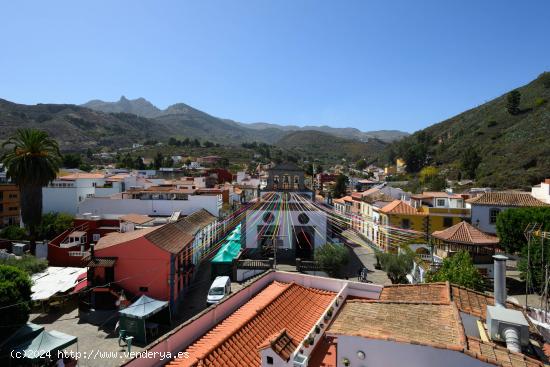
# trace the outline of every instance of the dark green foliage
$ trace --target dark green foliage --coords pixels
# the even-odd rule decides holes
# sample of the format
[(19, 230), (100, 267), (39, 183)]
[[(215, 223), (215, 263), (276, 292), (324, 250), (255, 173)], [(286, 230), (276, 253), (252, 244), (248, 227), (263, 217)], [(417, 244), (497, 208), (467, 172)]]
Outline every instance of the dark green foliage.
[(27, 239), (27, 234), (24, 228), (22, 228), (18, 226), (12, 225), (13, 226), (8, 226), (0, 230), (0, 239), (17, 240), (22, 240)]
[(361, 171), (367, 168), (368, 164), (365, 159), (361, 159), (356, 162), (355, 166), (357, 170), (361, 170)]
[(8, 148), (8, 152), (2, 157), (2, 161), (7, 170), (7, 177), (19, 186), (21, 194), (21, 214), (22, 220), (30, 231), (31, 250), (34, 254), (35, 247), (35, 230), (41, 221), (42, 207), (42, 187), (47, 185), (51, 181), (56, 178), (61, 162), (61, 156), (57, 142), (51, 138), (43, 131), (32, 129), (18, 129), (16, 134), (3, 143), (2, 148)]
[(349, 182), (349, 178), (346, 175), (340, 174), (336, 177), (336, 181), (333, 190), (333, 197), (336, 198), (340, 198), (346, 195), (347, 191), (347, 186)]
[(44, 271), (48, 266), (47, 260), (43, 259), (39, 259), (34, 256), (30, 255), (24, 255), (23, 257), (18, 259), (16, 258), (0, 259), (0, 266), (4, 266), (8, 265), (19, 269), (30, 275)]
[(512, 115), (516, 115), (520, 112), (519, 105), (520, 107), (521, 97), (521, 93), (517, 90), (513, 90), (508, 94), (506, 108), (508, 112)]
[[(441, 168), (459, 168), (464, 154), (469, 150), (475, 150), (482, 160), (475, 171), (476, 186), (488, 186), (499, 189), (523, 189), (530, 190), (531, 186), (550, 176), (550, 138), (550, 102), (531, 109), (523, 108), (518, 115), (510, 115), (506, 109), (507, 93), (484, 104), (464, 112), (437, 124), (428, 127), (388, 146), (379, 156), (379, 164), (388, 163), (387, 157), (396, 154), (404, 159), (406, 151), (410, 156), (408, 164), (412, 162), (414, 167), (408, 167), (409, 172), (417, 172), (420, 165), (436, 165)], [(521, 106), (534, 106), (538, 98), (550, 99), (550, 88), (544, 87), (542, 77), (518, 89), (521, 94)], [(419, 136), (422, 131), (433, 137), (430, 144), (426, 146), (427, 153), (415, 146), (420, 142)], [(524, 165), (529, 162), (535, 162), (532, 158), (536, 158), (536, 166)], [(411, 147), (411, 153), (405, 150)], [(490, 121), (497, 121), (494, 126)]]
[(31, 282), (29, 275), (22, 270), (15, 267), (0, 264), (0, 323), (1, 335), (0, 340), (10, 335), (21, 326), (27, 322), (30, 310)]
[(541, 74), (540, 78), (542, 82), (544, 87), (550, 89), (550, 72), (543, 72), (545, 73)]
[(544, 290), (545, 266), (550, 264), (550, 240), (546, 239), (542, 241), (540, 237), (536, 236), (532, 238), (530, 246), (525, 245), (521, 250), (521, 256), (518, 262), (518, 268), (520, 272), (521, 279), (528, 281), (528, 288), (540, 293)]
[(543, 229), (550, 232), (550, 207), (538, 207), (536, 208), (511, 208), (502, 212), (498, 215), (496, 224), (497, 234), (500, 239), (500, 245), (508, 252), (512, 253), (519, 252), (527, 245), (527, 241), (525, 237), (524, 232), (528, 225), (536, 223), (543, 224)]
[(409, 251), (405, 251), (400, 253), (391, 253), (377, 252), (376, 255), (377, 261), (380, 265), (382, 270), (386, 272), (389, 279), (391, 280), (392, 284), (407, 284), (408, 282), (406, 275), (412, 272), (414, 264), (414, 254)]
[(64, 213), (47, 213), (42, 216), (42, 220), (40, 224), (37, 228), (37, 238), (43, 240), (52, 240), (66, 230), (72, 228), (73, 226), (74, 217), (68, 214)]
[(475, 179), (476, 175), (476, 171), (478, 167), (481, 162), (481, 158), (475, 149), (466, 149), (463, 154), (461, 158), (461, 168), (463, 172), (465, 177), (471, 179)]
[(434, 273), (429, 273), (427, 279), (428, 282), (442, 282), (446, 281), (471, 289), (481, 291), (484, 287), (484, 282), (482, 276), (474, 265), (468, 252), (464, 251), (460, 251), (449, 257), (444, 259), (441, 267)]
[(81, 165), (82, 161), (80, 154), (72, 154), (71, 153), (63, 155), (63, 162), (62, 164), (64, 168), (71, 168), (69, 169), (77, 168)]
[(349, 261), (349, 253), (347, 248), (342, 245), (335, 244), (331, 243), (327, 243), (315, 251), (315, 260), (320, 263), (320, 264), (330, 276), (334, 277), (338, 277), (341, 273), (342, 269)]

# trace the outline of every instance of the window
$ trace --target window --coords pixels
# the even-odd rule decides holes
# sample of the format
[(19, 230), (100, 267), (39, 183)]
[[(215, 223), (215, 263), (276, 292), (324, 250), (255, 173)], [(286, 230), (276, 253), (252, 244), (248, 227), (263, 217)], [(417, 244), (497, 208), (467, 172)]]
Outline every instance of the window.
[(309, 222), (309, 218), (307, 214), (303, 213), (300, 213), (298, 216), (298, 221), (302, 224), (307, 224)]
[(402, 224), (402, 228), (407, 229), (411, 228), (410, 227), (410, 219), (404, 218), (401, 223)]
[(489, 212), (489, 223), (491, 224), (495, 224), (497, 219), (498, 214), (500, 213), (500, 209), (496, 208), (491, 208)]
[(268, 356), (267, 355), (266, 360), (267, 364), (272, 365), (274, 363), (273, 358), (274, 357)]
[(445, 207), (445, 199), (436, 199), (436, 206), (439, 207)]
[(148, 287), (142, 286), (140, 288), (139, 286), (139, 291), (142, 292), (148, 292)]
[(273, 213), (269, 212), (268, 212), (264, 214), (263, 219), (265, 223), (269, 223), (273, 222), (274, 218), (274, 217)]
[(453, 224), (453, 218), (451, 217), (444, 217), (443, 220), (443, 226), (446, 227), (451, 227)]
[(93, 241), (95, 242), (99, 241), (100, 237), (100, 234), (98, 233), (94, 233), (93, 236)]

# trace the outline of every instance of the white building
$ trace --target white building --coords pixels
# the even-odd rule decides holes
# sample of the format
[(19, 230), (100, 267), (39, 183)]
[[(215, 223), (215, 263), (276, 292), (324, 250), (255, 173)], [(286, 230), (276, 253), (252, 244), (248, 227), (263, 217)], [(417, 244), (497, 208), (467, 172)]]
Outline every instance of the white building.
[(508, 191), (506, 192), (486, 192), (479, 196), (467, 200), (466, 204), (471, 207), (471, 223), (482, 231), (491, 234), (496, 234), (496, 224), (499, 213), (509, 208), (526, 207), (537, 207), (549, 205), (537, 199), (527, 192)]
[(532, 187), (531, 191), (531, 195), (537, 199), (548, 204), (550, 204), (550, 179), (545, 179), (545, 181), (540, 184), (533, 187)]
[(43, 213), (54, 212), (61, 212), (75, 215), (78, 211), (78, 205), (88, 198), (97, 197), (108, 197), (122, 192), (129, 188), (136, 187), (147, 187), (153, 184), (148, 182), (143, 178), (135, 174), (121, 173), (111, 175), (107, 175), (100, 173), (77, 172), (72, 174), (60, 177), (52, 182), (47, 186), (43, 188)]
[(107, 216), (112, 215), (140, 214), (152, 216), (170, 216), (175, 212), (179, 212), (183, 215), (189, 215), (201, 209), (207, 209), (212, 215), (219, 216), (220, 210), (222, 206), (222, 195), (195, 195), (193, 190), (172, 190), (154, 191), (154, 187), (146, 190), (134, 190), (123, 194), (110, 197), (91, 197), (86, 199), (78, 204), (77, 213), (81, 215), (88, 213), (95, 215)]
[(261, 191), (259, 200), (263, 204), (258, 208), (247, 211), (245, 224), (242, 228), (245, 240), (246, 248), (257, 250), (250, 252), (260, 254), (267, 249), (277, 248), (277, 257), (289, 257), (305, 259), (312, 259), (315, 250), (327, 242), (327, 216), (325, 212), (312, 205), (313, 193), (305, 188), (303, 181), (303, 171), (294, 164), (287, 163), (278, 165), (268, 171), (268, 181), (266, 189)]

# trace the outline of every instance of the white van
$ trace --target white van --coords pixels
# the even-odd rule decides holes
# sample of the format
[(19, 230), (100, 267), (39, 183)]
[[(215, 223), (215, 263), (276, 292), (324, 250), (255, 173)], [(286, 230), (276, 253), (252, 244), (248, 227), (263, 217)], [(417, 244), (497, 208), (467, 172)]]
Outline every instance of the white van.
[(209, 291), (208, 290), (207, 303), (208, 305), (212, 304), (216, 304), (223, 298), (231, 293), (231, 282), (229, 276), (217, 276), (211, 285)]

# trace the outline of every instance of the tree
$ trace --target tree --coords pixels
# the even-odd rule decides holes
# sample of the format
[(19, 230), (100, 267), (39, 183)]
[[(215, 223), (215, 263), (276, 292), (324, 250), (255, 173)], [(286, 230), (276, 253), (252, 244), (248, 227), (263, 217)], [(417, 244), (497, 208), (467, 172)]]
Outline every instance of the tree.
[(347, 191), (347, 186), (349, 182), (349, 178), (343, 174), (339, 174), (336, 178), (336, 181), (333, 190), (333, 197), (336, 198), (340, 198), (346, 195)]
[(74, 217), (68, 214), (64, 213), (47, 213), (42, 216), (42, 220), (37, 230), (37, 237), (43, 239), (51, 240), (58, 236), (66, 230), (72, 228), (73, 226)]
[(72, 169), (73, 168), (78, 168), (82, 162), (81, 156), (78, 154), (72, 154), (71, 153), (63, 155), (63, 167)]
[(471, 289), (481, 291), (484, 287), (484, 282), (482, 276), (474, 265), (468, 252), (464, 251), (459, 251), (452, 256), (444, 259), (441, 267), (434, 273), (429, 273), (427, 277), (427, 282), (442, 282), (446, 281)]
[(342, 245), (335, 244), (331, 243), (327, 243), (315, 251), (315, 259), (331, 277), (336, 277), (340, 276), (342, 269), (349, 261), (349, 253), (346, 247)]
[(377, 260), (380, 264), (382, 269), (386, 272), (389, 279), (391, 280), (392, 284), (404, 284), (408, 283), (406, 276), (411, 273), (414, 265), (414, 254), (408, 251), (398, 253), (391, 253), (377, 252), (376, 255)]
[(36, 227), (40, 224), (42, 212), (42, 188), (57, 177), (61, 161), (61, 156), (57, 142), (48, 136), (46, 132), (34, 129), (18, 129), (15, 134), (2, 144), (2, 147), (12, 147), (10, 151), (3, 155), (2, 161), (7, 170), (7, 176), (19, 187), (21, 200), (20, 204), (22, 221), (28, 229), (32, 254), (36, 248)]
[(461, 158), (461, 168), (467, 178), (471, 179), (475, 179), (476, 175), (476, 171), (478, 167), (481, 162), (481, 158), (475, 149), (466, 149), (463, 154)]
[(497, 234), (500, 240), (500, 246), (504, 248), (507, 252), (512, 253), (521, 252), (523, 248), (527, 246), (527, 241), (524, 234), (526, 227), (531, 223), (539, 223), (544, 225), (542, 229), (548, 231), (550, 230), (550, 207), (538, 207), (534, 208), (513, 208), (507, 209), (498, 214), (496, 225)]
[(528, 281), (528, 288), (532, 289), (541, 294), (544, 289), (545, 269), (546, 265), (550, 264), (550, 245), (548, 239), (542, 239), (539, 237), (535, 237), (529, 246), (524, 246), (521, 251), (521, 255), (518, 264), (521, 279)]
[(136, 157), (134, 162), (133, 165), (133, 166), (135, 169), (144, 170), (146, 167), (142, 158), (143, 157), (137, 156), (139, 157)]
[(355, 164), (356, 169), (361, 171), (367, 168), (368, 165), (365, 159), (359, 159)]
[(6, 337), (10, 335), (21, 326), (27, 322), (30, 310), (31, 292), (31, 280), (28, 274), (21, 270), (15, 267), (6, 265), (0, 265), (0, 309), (3, 309), (0, 313), (0, 327), (2, 331), (1, 335)]
[(506, 107), (508, 112), (512, 115), (516, 115), (520, 112), (519, 107), (521, 100), (521, 93), (517, 90), (512, 90), (507, 96), (507, 102)]
[(13, 225), (5, 227), (1, 230), (0, 231), (0, 238), (10, 240), (16, 241), (19, 240), (23, 240), (27, 238), (26, 230), (18, 226)]
[(164, 157), (162, 153), (158, 151), (155, 157), (153, 162), (154, 168), (158, 170), (158, 169), (162, 167), (164, 161)]

